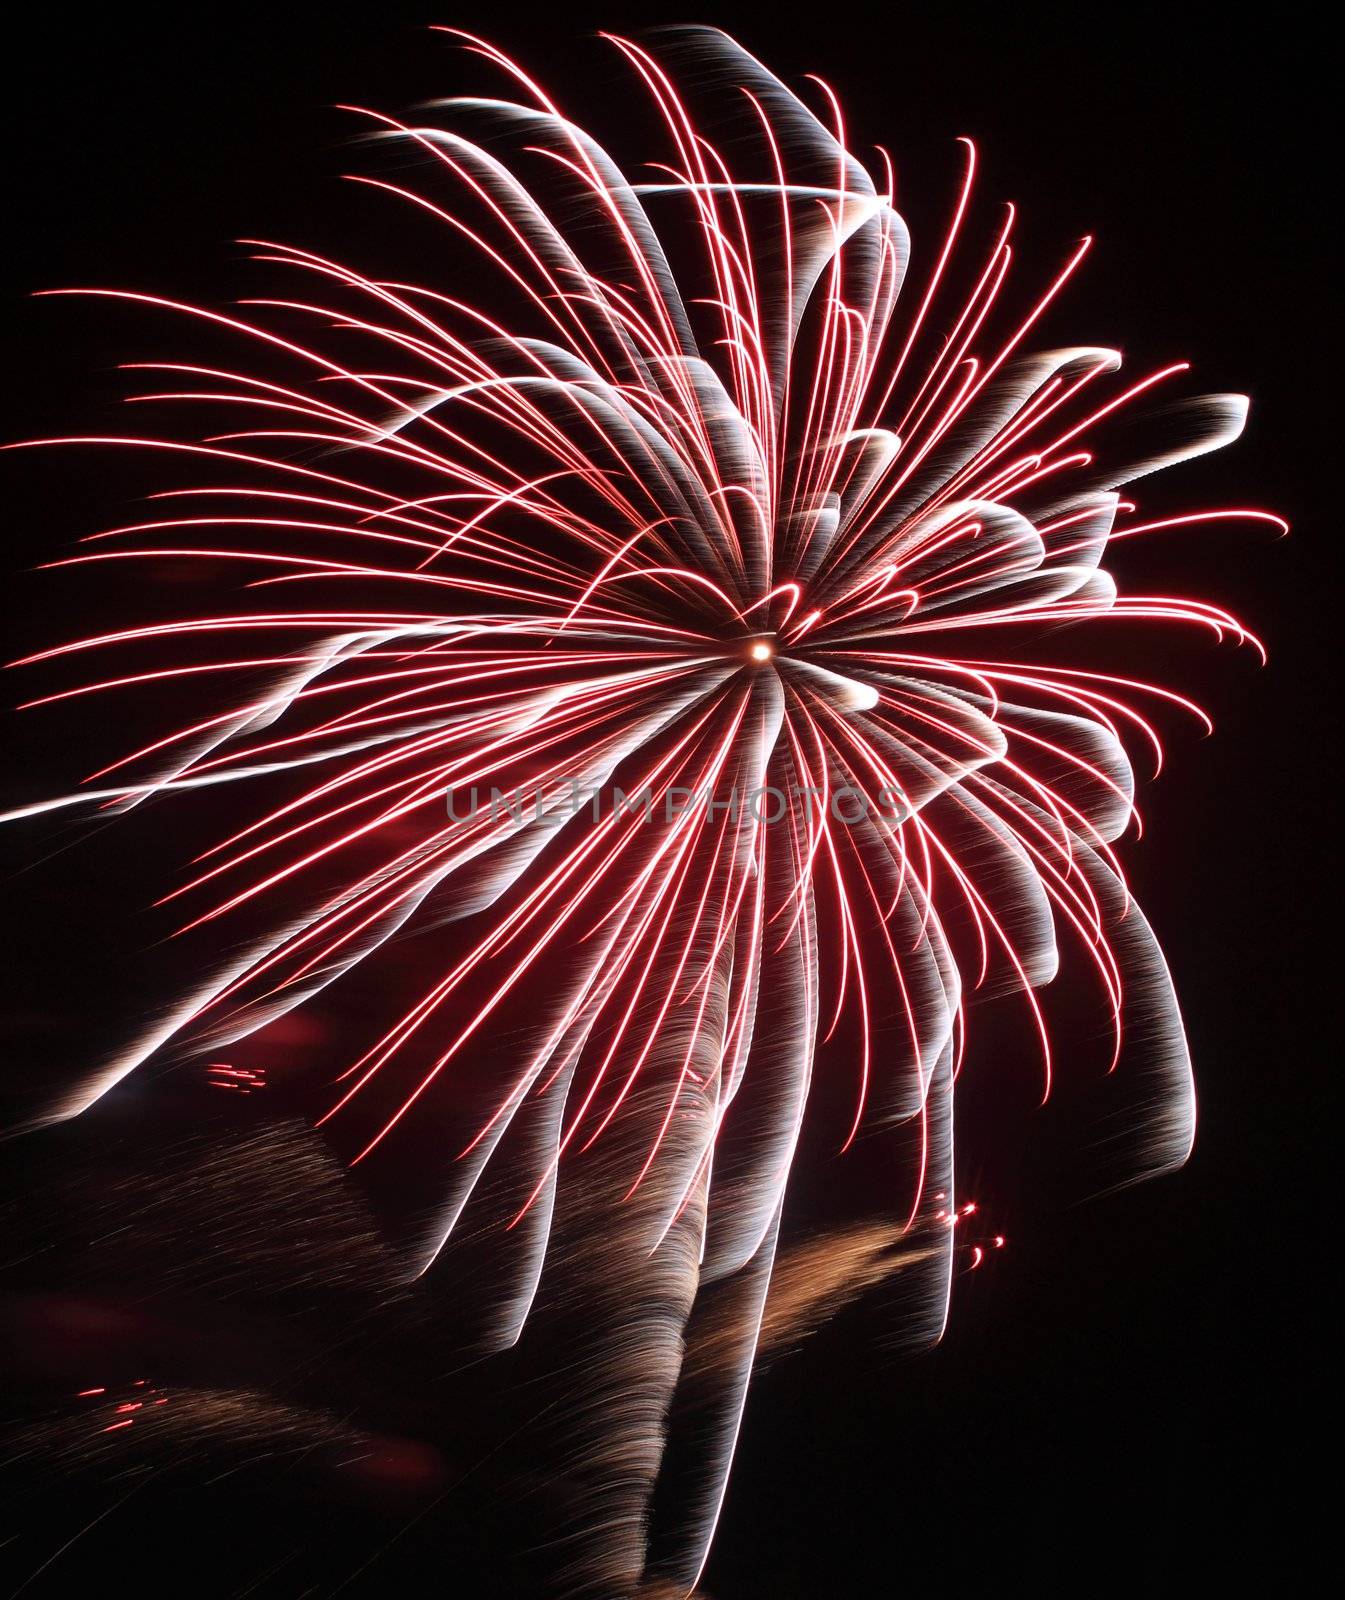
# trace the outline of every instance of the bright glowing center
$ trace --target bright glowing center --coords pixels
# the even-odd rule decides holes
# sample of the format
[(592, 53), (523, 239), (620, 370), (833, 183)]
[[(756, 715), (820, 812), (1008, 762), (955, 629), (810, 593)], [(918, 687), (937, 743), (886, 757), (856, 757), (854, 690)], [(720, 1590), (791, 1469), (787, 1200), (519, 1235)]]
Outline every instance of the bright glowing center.
[(759, 640), (752, 644), (749, 652), (752, 659), (758, 662), (768, 661), (773, 656), (774, 652), (772, 645), (765, 641)]

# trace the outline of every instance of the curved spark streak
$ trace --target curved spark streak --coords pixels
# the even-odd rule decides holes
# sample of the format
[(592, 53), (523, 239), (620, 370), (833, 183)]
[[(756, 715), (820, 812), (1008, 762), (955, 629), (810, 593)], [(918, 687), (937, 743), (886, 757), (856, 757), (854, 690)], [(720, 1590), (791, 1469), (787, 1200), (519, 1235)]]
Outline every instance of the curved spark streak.
[[(517, 97), (444, 100), (432, 126), (361, 112), (423, 163), (419, 187), (359, 180), (443, 230), (496, 284), (488, 307), (269, 242), (256, 250), (310, 286), (230, 316), (151, 295), (96, 289), (173, 314), (239, 346), (241, 364), (134, 363), (171, 386), (133, 399), (223, 418), (218, 433), (35, 441), (125, 446), (197, 461), (211, 481), (167, 491), (168, 513), (100, 532), (74, 563), (184, 559), (239, 567), (253, 586), (336, 584), (378, 609), (259, 609), (116, 630), (44, 651), (33, 663), (113, 649), (134, 659), (113, 674), (32, 701), (238, 679), (237, 697), (103, 768), (91, 785), (10, 816), (94, 802), (119, 809), (222, 784), (260, 787), (259, 811), (199, 858), (190, 928), (257, 911), (268, 926), (169, 1015), (52, 1112), (74, 1116), (159, 1052), (196, 1054), (255, 1031), (386, 952), (402, 928), (442, 928), (446, 964), (341, 1067), (320, 1120), (355, 1163), (392, 1159), (408, 1126), (436, 1118), (452, 1151), (416, 1268), (428, 1274), (506, 1147), (504, 1231), (517, 1238), (493, 1342), (516, 1342), (538, 1296), (553, 1228), (589, 1215), (629, 1296), (693, 1308), (709, 1289), (734, 1337), (712, 1390), (685, 1401), (707, 1447), (675, 1527), (651, 1534), (648, 1573), (685, 1590), (696, 1583), (719, 1511), (771, 1270), (782, 1201), (822, 1045), (845, 1039), (846, 1146), (865, 1128), (894, 1130), (916, 1154), (905, 1231), (920, 1233), (912, 1335), (939, 1336), (953, 1273), (953, 1109), (975, 990), (1020, 993), (1051, 1085), (1050, 1027), (1037, 993), (1057, 974), (1062, 933), (1095, 969), (1114, 1036), (1112, 1064), (1143, 1083), (1129, 1170), (1143, 1176), (1183, 1161), (1195, 1126), (1190, 1068), (1171, 978), (1112, 848), (1137, 815), (1128, 737), (1164, 753), (1146, 701), (1206, 715), (1173, 689), (1050, 659), (1062, 630), (1182, 624), (1261, 647), (1232, 615), (1200, 599), (1126, 593), (1105, 563), (1114, 543), (1224, 522), (1284, 523), (1252, 507), (1141, 514), (1118, 488), (1235, 439), (1247, 415), (1240, 395), (1187, 400), (1147, 421), (1137, 407), (1184, 364), (1118, 385), (1119, 353), (1098, 348), (1025, 351), (1090, 247), (1085, 239), (1035, 298), (1015, 286), (1014, 209), (977, 251), (972, 142), (950, 223), (917, 290), (904, 289), (910, 248), (886, 155), (876, 178), (847, 145), (838, 101), (823, 84), (821, 117), (732, 40), (707, 30), (672, 30), (660, 51), (612, 40), (655, 107), (657, 181), (636, 181), (517, 64), (481, 39), (456, 36), (505, 75)], [(646, 1378), (677, 1419), (678, 1359), (664, 1352)], [(502, 796), (457, 812), (445, 796)]]

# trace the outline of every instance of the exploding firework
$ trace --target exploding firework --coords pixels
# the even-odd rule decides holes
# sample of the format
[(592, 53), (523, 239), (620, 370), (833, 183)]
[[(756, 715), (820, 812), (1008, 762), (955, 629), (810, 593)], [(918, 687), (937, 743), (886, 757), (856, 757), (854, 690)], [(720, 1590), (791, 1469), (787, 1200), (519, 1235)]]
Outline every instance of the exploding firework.
[(183, 562), (246, 574), (238, 610), (124, 626), (44, 651), (34, 663), (117, 655), (117, 666), (44, 699), (200, 690), (198, 712), (28, 814), (82, 804), (114, 813), (227, 791), (252, 805), (167, 896), (221, 958), (208, 980), (51, 1112), (81, 1114), (142, 1065), (190, 1060), (239, 1101), (285, 1074), (223, 1063), (220, 1051), (361, 981), (385, 1008), (327, 1069), (318, 1125), (374, 1189), (413, 1165), (433, 1203), (413, 1228), (414, 1274), (449, 1277), (459, 1239), (490, 1240), (475, 1349), (536, 1345), (582, 1382), (518, 1446), (554, 1463), (555, 1568), (576, 1593), (689, 1592), (700, 1575), (718, 1515), (766, 1305), (783, 1199), (823, 1045), (830, 1101), (847, 1096), (841, 1147), (872, 1129), (898, 1130), (910, 1175), (849, 1278), (877, 1282), (897, 1249), (912, 1337), (941, 1333), (955, 1258), (954, 1098), (975, 993), (1019, 994), (1049, 1094), (1054, 1062), (1041, 997), (1069, 940), (1093, 971), (1117, 1066), (1138, 1084), (1129, 1176), (1161, 1172), (1187, 1156), (1195, 1108), (1180, 1015), (1160, 948), (1128, 893), (1114, 846), (1136, 818), (1130, 747), (1163, 757), (1155, 712), (1206, 716), (1183, 695), (1123, 670), (1147, 627), (1182, 624), (1254, 644), (1232, 615), (1199, 599), (1119, 592), (1106, 560), (1117, 542), (1267, 513), (1243, 508), (1146, 514), (1122, 487), (1235, 439), (1247, 412), (1239, 395), (1168, 400), (1184, 364), (1125, 379), (1110, 348), (1035, 349), (1051, 310), (1088, 252), (1085, 239), (1032, 294), (1017, 285), (1013, 208), (978, 232), (971, 143), (947, 227), (912, 282), (892, 163), (852, 153), (837, 98), (818, 80), (802, 98), (721, 33), (671, 29), (656, 48), (611, 40), (650, 105), (651, 143), (628, 169), (499, 49), (457, 34), (505, 80), (499, 95), (450, 99), (423, 125), (371, 113), (377, 137), (417, 159), (417, 181), (361, 177), (437, 230), (456, 263), (402, 282), (297, 247), (261, 242), (256, 255), (299, 287), (236, 314), (101, 289), (187, 319), (240, 357), (136, 365), (179, 428), (80, 441), (189, 460), (201, 478), (156, 496), (152, 516), (95, 534), (74, 563)]

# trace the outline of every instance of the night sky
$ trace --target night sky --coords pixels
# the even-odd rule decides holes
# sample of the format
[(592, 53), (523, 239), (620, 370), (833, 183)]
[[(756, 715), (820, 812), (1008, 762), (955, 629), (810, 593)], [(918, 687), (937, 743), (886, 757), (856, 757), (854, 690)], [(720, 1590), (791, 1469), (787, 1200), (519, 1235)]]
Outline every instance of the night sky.
[[(1262, 635), (1271, 659), (1191, 641), (1145, 663), (1212, 709), (1215, 738), (1172, 724), (1167, 773), (1143, 794), (1147, 833), (1123, 857), (1176, 976), (1200, 1088), (1199, 1142), (1187, 1169), (1152, 1184), (1100, 1197), (1076, 1150), (1090, 1110), (1082, 1090), (1034, 1112), (1030, 1070), (990, 1026), (961, 1155), (962, 1183), (1008, 1245), (957, 1285), (949, 1337), (924, 1357), (891, 1352), (875, 1307), (852, 1307), (755, 1383), (706, 1592), (715, 1600), (981, 1592), (1006, 1581), (1060, 1594), (1211, 1579), (1214, 1562), (1272, 1563), (1283, 1588), (1322, 1526), (1313, 1504), (1327, 1470), (1327, 1369), (1316, 1357), (1339, 1257), (1328, 1226), (1336, 1155), (1328, 1146), (1339, 974), (1325, 973), (1327, 874), (1336, 853), (1324, 796), (1335, 696), (1327, 648), (1339, 401), (1329, 338), (1339, 297), (1338, 266), (1326, 258), (1324, 157), (1339, 89), (1324, 85), (1307, 7), (1191, 16), (1180, 8), (826, 6), (658, 12), (660, 18), (722, 23), (786, 79), (815, 70), (841, 90), (858, 148), (880, 141), (894, 152), (916, 227), (934, 228), (957, 179), (956, 135), (979, 141), (982, 202), (1017, 201), (1037, 280), (1087, 231), (1100, 241), (1045, 342), (1115, 342), (1135, 364), (1191, 359), (1198, 387), (1251, 393), (1251, 422), (1240, 444), (1164, 477), (1160, 503), (1266, 505), (1294, 523), (1288, 541), (1238, 525), (1172, 543), (1124, 568), (1232, 608)], [(395, 111), (469, 81), (421, 24), (438, 19), (488, 34), (577, 98), (572, 68), (604, 62), (584, 34), (656, 20), (643, 9), (553, 7), (540, 20), (511, 7), (287, 5), (265, 11), (200, 4), (168, 14), (130, 3), (82, 18), (40, 7), (6, 74), (5, 438), (104, 428), (121, 385), (112, 363), (153, 341), (127, 312), (27, 300), (33, 289), (92, 281), (218, 302), (246, 289), (239, 235), (341, 247), (351, 124), (330, 107), (348, 99)], [(332, 1594), (369, 1544), (395, 1543), (346, 1593), (372, 1596), (417, 1582), (462, 1595), (494, 1592), (464, 1556), (455, 1575), (411, 1512), (229, 1482), (111, 1515), (24, 1591), (36, 1597), (111, 1571), (145, 1593), (243, 1594), (238, 1570), (292, 1560), (265, 1595)], [(143, 930), (134, 860), (70, 825), (7, 833), (4, 1035), (18, 1102), (55, 1062), (88, 1053), (133, 995)], [(124, 507), (144, 480), (89, 459), (6, 462), (5, 549), (13, 655), (100, 624), (97, 593), (33, 568)], [(85, 757), (34, 712), (7, 717), (6, 789), (19, 800), (56, 791)], [(74, 1523), (0, 1530), (0, 1581), (18, 1586), (102, 1504), (94, 1494)], [(825, 1211), (826, 1153), (791, 1200), (801, 1221)], [(212, 1540), (247, 1554), (213, 1572)], [(34, 1157), (15, 1155), (21, 1182), (33, 1180)]]

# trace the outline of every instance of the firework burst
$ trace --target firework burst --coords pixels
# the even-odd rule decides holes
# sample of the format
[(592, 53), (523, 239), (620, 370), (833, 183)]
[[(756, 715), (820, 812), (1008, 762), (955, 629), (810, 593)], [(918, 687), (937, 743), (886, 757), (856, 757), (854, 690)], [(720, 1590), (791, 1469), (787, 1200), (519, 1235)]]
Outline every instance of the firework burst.
[[(1162, 762), (1156, 710), (1205, 715), (1181, 694), (1123, 671), (1142, 629), (1175, 624), (1249, 641), (1232, 615), (1198, 599), (1119, 592), (1106, 560), (1116, 542), (1228, 519), (1278, 520), (1245, 507), (1147, 516), (1122, 487), (1236, 438), (1247, 414), (1242, 396), (1170, 400), (1183, 364), (1125, 379), (1113, 349), (1037, 349), (1044, 323), (1089, 249), (1085, 240), (1030, 294), (1020, 288), (1012, 207), (985, 234), (974, 224), (972, 144), (946, 230), (913, 278), (891, 162), (852, 153), (837, 98), (818, 80), (800, 97), (723, 34), (672, 29), (657, 47), (610, 41), (650, 103), (655, 134), (632, 174), (516, 63), (484, 41), (455, 36), (503, 77), (499, 96), (450, 99), (422, 124), (373, 115), (376, 137), (417, 158), (415, 183), (361, 177), (435, 226), (457, 264), (401, 283), (290, 245), (256, 247), (296, 287), (232, 314), (121, 293), (194, 322), (242, 352), (236, 361), (139, 364), (147, 401), (210, 426), (86, 441), (190, 459), (201, 480), (155, 497), (151, 516), (95, 534), (76, 563), (201, 562), (247, 575), (241, 610), (118, 628), (32, 658), (116, 656), (117, 665), (48, 699), (201, 688), (200, 711), (47, 805), (125, 810), (221, 788), (256, 801), (168, 896), (230, 956), (195, 993), (55, 1110), (74, 1116), (147, 1061), (216, 1055), (354, 972), (409, 968), (393, 936), (429, 929), (444, 953), (416, 993), (389, 979), (385, 1012), (334, 1066), (318, 1121), (355, 1167), (390, 1170), (433, 1129), (435, 1207), (416, 1240), (416, 1272), (441, 1271), (465, 1217), (498, 1223), (485, 1346), (514, 1345), (553, 1280), (584, 1292), (584, 1328), (554, 1335), (587, 1363), (586, 1391), (554, 1426), (599, 1437), (565, 1511), (572, 1528), (604, 1516), (608, 1590), (627, 1592), (640, 1572), (683, 1593), (698, 1579), (718, 1514), (771, 1273), (781, 1208), (820, 1046), (845, 1039), (846, 1146), (868, 1128), (902, 1127), (912, 1148), (911, 1180), (884, 1202), (906, 1220), (911, 1333), (940, 1333), (955, 1259), (954, 1098), (973, 992), (1019, 992), (1050, 1092), (1053, 1052), (1039, 997), (1069, 939), (1093, 968), (1119, 1063), (1146, 1086), (1132, 1144), (1134, 1176), (1180, 1164), (1191, 1142), (1195, 1105), (1179, 1013), (1161, 951), (1127, 890), (1114, 845), (1135, 819), (1131, 746)], [(703, 1311), (716, 1352), (679, 1400), (683, 1337)], [(1099, 667), (1059, 650), (1079, 633), (1094, 638)], [(678, 1492), (648, 1512), (661, 1461)], [(664, 1453), (668, 1415), (697, 1448)], [(216, 1087), (260, 1082), (223, 1065)]]

